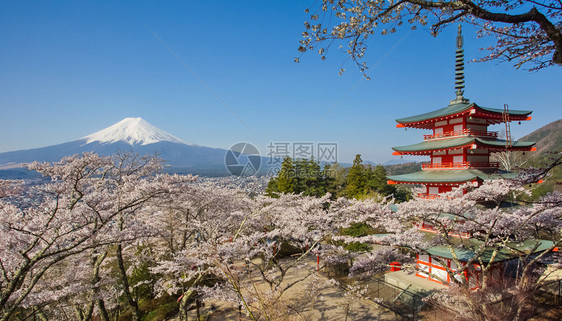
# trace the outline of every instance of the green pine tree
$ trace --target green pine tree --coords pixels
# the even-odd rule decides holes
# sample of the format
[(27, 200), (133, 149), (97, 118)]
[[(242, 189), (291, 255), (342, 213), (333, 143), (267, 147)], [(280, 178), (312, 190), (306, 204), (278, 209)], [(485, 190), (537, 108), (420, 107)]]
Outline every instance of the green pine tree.
[(347, 176), (345, 191), (346, 197), (351, 198), (361, 198), (365, 194), (366, 190), (366, 180), (365, 169), (362, 163), (361, 155), (357, 154)]
[(282, 162), (281, 169), (278, 175), (277, 182), (277, 188), (278, 192), (283, 193), (294, 193), (295, 189), (295, 179), (296, 173), (292, 158), (287, 155)]
[(333, 199), (337, 198), (340, 188), (338, 185), (337, 180), (338, 171), (338, 166), (341, 168), (337, 163), (333, 165), (329, 164), (325, 164), (321, 176), (322, 180), (321, 182), (324, 193), (330, 193)]
[(272, 177), (274, 178), (271, 178), (265, 191), (265, 195), (274, 198), (278, 198), (279, 196), (278, 184), (277, 177)]
[(308, 161), (305, 159), (298, 159), (293, 161), (294, 163), (294, 174), (295, 172), (294, 179), (294, 193), (297, 194), (303, 193), (307, 188), (306, 183), (307, 169)]
[(310, 196), (314, 196), (318, 197), (323, 196), (326, 192), (323, 186), (323, 179), (320, 164), (313, 159), (309, 159), (306, 164), (306, 170), (304, 180), (305, 189), (303, 191), (303, 195)]
[(366, 170), (366, 182), (368, 193), (364, 196), (372, 198), (382, 199), (386, 196), (392, 195), (397, 202), (408, 201), (411, 197), (409, 190), (405, 188), (397, 188), (396, 186), (388, 184), (387, 172), (383, 165), (380, 164), (374, 167), (369, 166)]
[(392, 186), (387, 184), (387, 172), (383, 165), (378, 164), (375, 168), (369, 167), (367, 178), (367, 185), (370, 190), (377, 192), (383, 195), (389, 195), (395, 193), (395, 188)]

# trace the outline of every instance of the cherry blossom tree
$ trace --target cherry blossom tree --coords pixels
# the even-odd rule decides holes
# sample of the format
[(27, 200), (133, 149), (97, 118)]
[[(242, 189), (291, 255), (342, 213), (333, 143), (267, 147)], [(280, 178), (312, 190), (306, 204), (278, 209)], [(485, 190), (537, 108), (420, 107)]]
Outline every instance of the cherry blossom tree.
[[(531, 303), (537, 290), (546, 284), (546, 279), (539, 276), (545, 269), (538, 269), (538, 262), (547, 257), (552, 261), (553, 250), (562, 244), (562, 193), (553, 192), (535, 203), (504, 207), (514, 201), (514, 193), (528, 193), (524, 185), (546, 175), (545, 170), (537, 170), (513, 180), (498, 179), (488, 182), (477, 188), (467, 184), (434, 200), (420, 199), (400, 204), (399, 210), (391, 215), (377, 218), (373, 225), (384, 227), (388, 235), (363, 237), (359, 241), (379, 241), (393, 246), (369, 254), (356, 261), (351, 270), (352, 274), (369, 277), (388, 270), (389, 263), (394, 260), (404, 263), (402, 267), (406, 270), (414, 271), (418, 268), (410, 257), (400, 250), (407, 249), (414, 253), (432, 255), (432, 260), (444, 267), (449, 278), (434, 274), (430, 276), (452, 286), (446, 290), (432, 297), (435, 301), (470, 319), (485, 320), (494, 320), (494, 309), (497, 309), (498, 293), (509, 294), (517, 303), (508, 311), (503, 310), (504, 315), (508, 314), (518, 321), (533, 307)], [(466, 278), (461, 276), (466, 272), (474, 273), (475, 266), (479, 269), (480, 279), (477, 291), (473, 292), (474, 285)], [(430, 250), (437, 247), (452, 258), (449, 266), (444, 258), (432, 254)], [(500, 275), (497, 264), (502, 265), (505, 273), (509, 269), (505, 264), (510, 263), (515, 267), (515, 275)], [(433, 234), (418, 230), (422, 222), (433, 226)], [(353, 237), (346, 237), (346, 241), (352, 241)], [(512, 261), (505, 261), (507, 256)]]
[(316, 50), (325, 60), (328, 49), (335, 43), (339, 43), (365, 74), (367, 67), (364, 57), (368, 47), (367, 41), (379, 32), (384, 35), (396, 32), (400, 26), (408, 22), (413, 30), (430, 24), (432, 33), (436, 35), (449, 24), (463, 22), (471, 24), (477, 28), (479, 36), (492, 36), (496, 38), (496, 45), (486, 48), (491, 53), (478, 61), (496, 60), (514, 62), (517, 68), (525, 64), (532, 65), (531, 70), (536, 70), (557, 64), (562, 66), (562, 4), (559, 0), (483, 1), (473, 1), (467, 0), (455, 1), (409, 0), (388, 1), (384, 0), (367, 1), (323, 0), (318, 6), (306, 10), (310, 18), (306, 21), (299, 51)]
[[(167, 226), (161, 241), (171, 255), (165, 255), (152, 271), (159, 275), (158, 292), (181, 295), (182, 311), (187, 311), (187, 304), (197, 298), (228, 301), (241, 306), (252, 319), (268, 318), (273, 319), (288, 315), (299, 308), (285, 296), (288, 289), (316, 274), (310, 255), (320, 252), (325, 263), (335, 263), (353, 260), (351, 276), (373, 277), (389, 270), (391, 262), (400, 261), (405, 269), (416, 270), (411, 252), (426, 253), (431, 246), (443, 246), (453, 254), (467, 248), (474, 252), (468, 261), (454, 256), (455, 268), (446, 270), (457, 289), (470, 289), (467, 280), (458, 276), (476, 264), (480, 265), (483, 278), (480, 291), (489, 291), (487, 299), (493, 298), (492, 284), (494, 264), (500, 261), (499, 254), (509, 250), (520, 263), (520, 276), (509, 290), (520, 294), (542, 286), (539, 282), (532, 282), (535, 264), (562, 242), (560, 238), (560, 194), (552, 194), (537, 203), (506, 210), (502, 206), (513, 198), (513, 192), (524, 193), (523, 184), (545, 176), (542, 169), (515, 180), (498, 180), (487, 183), (476, 189), (469, 184), (436, 200), (418, 199), (400, 204), (398, 212), (392, 212), (387, 204), (381, 204), (370, 200), (330, 199), (329, 194), (322, 198), (314, 198), (291, 194), (281, 194), (279, 198), (258, 197), (251, 199), (236, 191), (223, 191), (215, 188), (190, 190), (176, 202), (162, 208), (160, 222)], [(358, 258), (342, 248), (331, 245), (329, 240), (349, 242), (374, 242), (388, 244)], [(388, 232), (384, 235), (372, 235), (357, 237), (340, 235), (337, 231), (355, 222), (363, 222)], [(541, 252), (535, 253), (538, 241), (522, 249), (515, 244), (539, 238), (552, 241)], [(432, 238), (418, 230), (417, 224), (423, 222), (434, 224), (436, 231)], [(288, 275), (304, 268), (303, 278), (289, 281)], [(453, 302), (451, 293), (442, 295), (441, 302)], [(472, 242), (464, 244), (460, 234), (469, 235)], [(292, 256), (285, 256), (287, 247), (292, 249)]]
[[(180, 294), (180, 317), (185, 321), (188, 301), (200, 297), (206, 300), (218, 299), (241, 306), (251, 319), (283, 319), (308, 301), (294, 301), (285, 294), (296, 285), (313, 277), (318, 271), (315, 254), (322, 254), (323, 259), (344, 254), (344, 250), (325, 243), (326, 239), (341, 227), (347, 227), (352, 222), (368, 220), (368, 216), (384, 211), (379, 204), (373, 201), (361, 201), (344, 199), (330, 200), (330, 194), (320, 198), (291, 194), (282, 194), (277, 198), (261, 197), (249, 198), (240, 191), (198, 188), (186, 193), (160, 212), (162, 216), (161, 222), (168, 227), (161, 242), (172, 255), (165, 255), (152, 271), (160, 276), (158, 286), (160, 293)], [(288, 276), (298, 274), (296, 279)], [(174, 222), (173, 227), (165, 222)]]
[[(497, 293), (491, 283), (494, 265), (502, 253), (510, 252), (518, 262), (518, 274), (512, 283), (505, 283), (504, 289), (524, 301), (545, 282), (537, 277), (536, 264), (562, 243), (562, 194), (553, 192), (537, 202), (505, 209), (506, 201), (513, 201), (514, 194), (527, 192), (525, 185), (547, 176), (548, 169), (529, 169), (518, 180), (495, 180), (477, 188), (468, 184), (435, 200), (417, 199), (399, 204), (398, 211), (392, 211), (392, 200), (382, 203), (366, 200), (282, 194), (277, 198), (251, 195), (235, 188), (220, 188), (209, 182), (197, 184), (194, 177), (153, 174), (162, 166), (156, 158), (121, 155), (101, 157), (91, 153), (66, 158), (55, 164), (33, 164), (31, 168), (45, 175), (50, 181), (30, 187), (14, 181), (0, 181), (0, 320), (8, 320), (16, 314), (41, 318), (88, 320), (96, 318), (107, 320), (119, 313), (123, 303), (134, 319), (142, 318), (136, 291), (148, 284), (153, 294), (178, 299), (181, 319), (185, 321), (191, 302), (219, 299), (240, 307), (252, 319), (280, 319), (304, 309), (306, 293), (286, 295), (299, 284), (316, 277), (310, 293), (327, 279), (316, 275), (327, 264), (353, 263), (350, 270), (352, 276), (372, 277), (388, 270), (391, 262), (400, 261), (406, 270), (416, 269), (411, 253), (428, 253), (431, 246), (442, 246), (452, 254), (456, 269), (446, 268), (452, 284), (451, 291), (441, 293), (434, 298), (453, 307), (467, 307), (455, 303), (463, 300), (476, 307), (492, 300)], [(468, 281), (457, 276), (476, 264), (480, 265), (482, 276), (480, 296), (467, 295)], [(365, 223), (387, 233), (357, 237), (341, 235), (340, 230), (356, 222)], [(386, 244), (360, 256), (354, 255), (338, 245), (338, 241), (378, 243)], [(431, 223), (435, 231), (431, 238), (417, 228), (421, 222)], [(142, 268), (151, 272), (143, 281), (133, 281), (135, 272)], [(461, 260), (455, 253), (471, 250), (472, 256)], [(523, 306), (512, 314), (517, 318), (525, 315)], [(465, 312), (483, 316), (488, 312), (482, 310)], [(321, 255), (323, 263), (317, 266), (315, 255)]]
[(490, 158), (491, 161), (499, 162), (501, 168), (507, 171), (511, 171), (516, 169), (525, 165), (525, 163), (530, 159), (527, 157), (525, 157), (524, 152), (510, 151), (505, 151), (492, 154)]
[(218, 188), (205, 183), (205, 186), (197, 185), (186, 186), (183, 190), (172, 199), (159, 205), (151, 220), (158, 231), (158, 237), (152, 240), (152, 245), (156, 250), (155, 260), (157, 264), (150, 270), (159, 277), (155, 284), (155, 290), (160, 295), (178, 295), (180, 306), (180, 318), (185, 321), (189, 304), (195, 300), (197, 293), (195, 289), (202, 282), (207, 280), (203, 277), (212, 275), (214, 265), (210, 265), (200, 259), (202, 255), (199, 251), (207, 251), (213, 246), (222, 242), (230, 236), (234, 235), (240, 223), (251, 209), (252, 200), (239, 190), (232, 188)]
[[(169, 233), (164, 241), (173, 255), (168, 259), (163, 259), (153, 271), (163, 276), (158, 283), (160, 290), (171, 293), (181, 293), (180, 308), (180, 317), (185, 320), (186, 303), (196, 294), (208, 298), (216, 298), (242, 305), (251, 318), (257, 319), (261, 313), (269, 313), (263, 309), (266, 298), (269, 303), (278, 299), (290, 285), (284, 284), (284, 288), (280, 289), (284, 277), (289, 270), (295, 266), (298, 259), (283, 262), (278, 256), (283, 246), (294, 245), (298, 253), (306, 252), (306, 241), (309, 241), (309, 249), (321, 240), (318, 231), (309, 231), (306, 224), (301, 224), (303, 219), (312, 217), (293, 207), (305, 207), (311, 214), (323, 211), (323, 203), (326, 199), (307, 198), (297, 195), (285, 195), (279, 199), (262, 198), (251, 199), (239, 191), (211, 189), (199, 187), (188, 192), (174, 204), (175, 215), (172, 221), (176, 223), (173, 229), (168, 228)], [(260, 285), (256, 285), (250, 276), (253, 274), (261, 280)], [(267, 289), (256, 289), (266, 284)], [(164, 216), (171, 215), (163, 211)], [(315, 236), (312, 240), (307, 235)], [(314, 200), (314, 205), (308, 203)]]
[[(118, 155), (112, 158), (88, 153), (81, 155), (66, 157), (54, 164), (44, 163), (34, 163), (28, 167), (50, 178), (49, 182), (32, 187), (28, 195), (0, 198), (0, 320), (8, 320), (17, 311), (23, 308), (40, 307), (76, 293), (91, 291), (90, 301), (82, 311), (83, 319), (90, 319), (95, 304), (104, 320), (104, 299), (100, 294), (100, 268), (107, 255), (108, 245), (131, 241), (145, 236), (148, 231), (145, 225), (132, 223), (125, 228), (125, 221), (146, 206), (150, 201), (163, 195), (169, 195), (177, 185), (185, 181), (184, 177), (164, 175), (150, 175), (161, 168), (160, 161), (154, 157), (140, 157), (132, 155)], [(2, 183), (1, 188), (6, 191), (7, 184)]]

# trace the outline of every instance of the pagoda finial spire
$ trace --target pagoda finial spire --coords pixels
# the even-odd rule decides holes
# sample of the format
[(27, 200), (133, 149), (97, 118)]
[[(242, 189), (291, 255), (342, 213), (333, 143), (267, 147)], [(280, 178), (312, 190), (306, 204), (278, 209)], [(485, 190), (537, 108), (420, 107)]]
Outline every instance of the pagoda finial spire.
[(463, 103), (467, 103), (469, 100), (463, 97), (464, 91), (464, 54), (463, 43), (462, 28), (460, 24), (458, 26), (458, 33), (456, 41), (457, 48), (456, 52), (455, 73), (455, 79), (456, 99), (452, 100), (451, 104)]

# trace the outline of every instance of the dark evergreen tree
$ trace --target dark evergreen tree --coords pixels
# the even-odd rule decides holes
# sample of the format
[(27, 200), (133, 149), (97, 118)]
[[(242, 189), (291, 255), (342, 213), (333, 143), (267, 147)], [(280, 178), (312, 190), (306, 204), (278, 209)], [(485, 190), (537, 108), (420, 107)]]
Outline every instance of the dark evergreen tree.
[(365, 194), (366, 182), (365, 171), (360, 154), (357, 154), (347, 176), (345, 194), (349, 198), (362, 198)]
[(330, 193), (333, 199), (337, 198), (341, 186), (338, 185), (337, 180), (337, 175), (338, 165), (337, 163), (333, 165), (329, 164), (325, 164), (322, 173), (322, 177), (323, 189), (325, 193)]
[(279, 197), (279, 193), (277, 177), (272, 177), (274, 178), (271, 178), (265, 191), (265, 195), (269, 196), (270, 197), (277, 198)]
[(319, 197), (326, 194), (324, 183), (324, 179), (322, 173), (320, 165), (313, 159), (309, 159), (311, 160), (306, 161), (306, 172), (304, 178), (304, 183), (305, 187), (303, 191), (304, 196), (305, 195), (315, 196)]
[(281, 169), (278, 175), (277, 182), (277, 188), (278, 192), (283, 193), (293, 193), (295, 190), (295, 169), (292, 158), (286, 155), (282, 163)]
[(408, 190), (387, 184), (386, 169), (381, 165), (364, 167), (361, 157), (357, 155), (351, 168), (344, 168), (337, 164), (325, 164), (323, 168), (313, 159), (302, 159), (294, 160), (289, 157), (285, 158), (277, 177), (271, 179), (266, 189), (266, 195), (273, 197), (278, 197), (279, 193), (293, 193), (319, 197), (331, 192), (333, 199), (342, 196), (350, 198), (382, 197), (392, 195), (398, 202), (407, 200), (411, 198)]
[(293, 161), (295, 170), (295, 176), (294, 191), (292, 191), (296, 194), (299, 194), (304, 192), (307, 190), (306, 181), (308, 173), (307, 172), (308, 161), (305, 159), (298, 159)]
[(366, 172), (367, 179), (366, 180), (367, 187), (372, 191), (374, 191), (382, 195), (386, 196), (392, 194), (396, 192), (396, 187), (387, 184), (387, 172), (383, 165), (378, 165), (374, 167), (374, 168), (370, 166)]

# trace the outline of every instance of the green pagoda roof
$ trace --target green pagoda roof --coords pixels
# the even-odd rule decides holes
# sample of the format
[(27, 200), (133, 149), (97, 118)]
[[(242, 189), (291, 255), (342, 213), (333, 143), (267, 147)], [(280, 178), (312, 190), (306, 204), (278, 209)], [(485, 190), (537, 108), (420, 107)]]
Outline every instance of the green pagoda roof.
[[(473, 107), (475, 107), (491, 113), (501, 114), (505, 111), (503, 109), (491, 108), (479, 106), (475, 103), (455, 103), (443, 108), (430, 112), (414, 116), (402, 118), (395, 121), (402, 124), (407, 123), (413, 123), (433, 119), (457, 114), (467, 110)], [(524, 110), (509, 110), (509, 115), (513, 117), (516, 116), (526, 116), (532, 113), (532, 111)]]
[[(507, 142), (504, 140), (489, 140), (468, 136), (463, 137), (435, 140), (426, 141), (419, 143), (405, 146), (393, 147), (393, 150), (400, 152), (415, 152), (437, 150), (442, 150), (469, 145), (475, 143), (486, 145), (492, 147), (506, 147)], [(532, 147), (536, 142), (527, 142), (511, 141), (511, 148), (519, 148)]]
[[(554, 243), (548, 240), (543, 240), (529, 239), (520, 243), (516, 242), (511, 242), (507, 244), (507, 246), (499, 250), (499, 251), (493, 261), (504, 261), (518, 257), (522, 254), (521, 252), (528, 254), (534, 249), (533, 253), (541, 252), (550, 248)], [(481, 241), (474, 239), (463, 239), (458, 241), (465, 247), (461, 248), (455, 247), (454, 250), (459, 260), (465, 262), (476, 256), (475, 255), (475, 251), (482, 245)], [(449, 259), (453, 259), (453, 256), (450, 250), (447, 246), (434, 246), (427, 249), (430, 255)], [(484, 262), (489, 263), (493, 252), (493, 248), (486, 248), (481, 257)]]
[(395, 182), (422, 183), (455, 183), (472, 181), (478, 179), (485, 180), (489, 180), (501, 178), (514, 178), (517, 174), (515, 173), (494, 169), (486, 171), (475, 169), (461, 169), (459, 170), (419, 171), (418, 172), (400, 175), (388, 176), (388, 179)]

